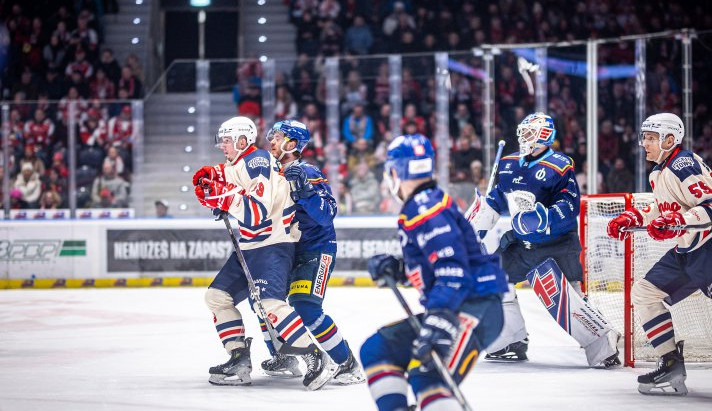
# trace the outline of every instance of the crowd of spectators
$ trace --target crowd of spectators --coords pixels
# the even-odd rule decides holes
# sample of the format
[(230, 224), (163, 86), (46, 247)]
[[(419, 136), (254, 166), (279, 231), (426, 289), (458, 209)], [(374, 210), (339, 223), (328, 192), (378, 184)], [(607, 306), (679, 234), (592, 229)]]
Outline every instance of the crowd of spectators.
[[(296, 48), (299, 56), (290, 73), (277, 73), (277, 118), (301, 118), (311, 129), (315, 144), (307, 149), (307, 156), (324, 163), (326, 87), (324, 75), (324, 57), (340, 56), (340, 171), (344, 183), (337, 186), (345, 214), (395, 210), (380, 180), (386, 145), (392, 138), (388, 59), (377, 55), (392, 53), (416, 53), (403, 58), (401, 78), (402, 108), (401, 132), (419, 132), (433, 138), (435, 129), (435, 67), (432, 52), (448, 51), (451, 59), (471, 71), (450, 70), (450, 188), (460, 204), (466, 206), (475, 187), (486, 188), (487, 176), (483, 176), (482, 81), (470, 73), (484, 68), (482, 59), (471, 54), (470, 49), (485, 44), (552, 42), (605, 38), (683, 28), (712, 29), (712, 17), (698, 1), (637, 2), (633, 0), (541, 0), (534, 2), (519, 0), (461, 0), (442, 2), (427, 0), (380, 1), (330, 0), (290, 0), (289, 16), (297, 31)], [(635, 77), (600, 79), (599, 84), (599, 192), (633, 192), (637, 137), (634, 109)], [(553, 116), (559, 133), (555, 148), (574, 158), (579, 181), (585, 193), (586, 125), (585, 77), (550, 70), (548, 74), (548, 114)], [(505, 138), (508, 151), (516, 151), (515, 125), (536, 107), (534, 96), (517, 68), (517, 54), (507, 51), (495, 58), (495, 139)], [(681, 111), (681, 48), (679, 39), (671, 37), (647, 42), (647, 112)], [(712, 117), (702, 96), (710, 83), (705, 55), (711, 52), (694, 49), (694, 128), (695, 148), (708, 162), (712, 159)], [(599, 45), (599, 66), (634, 64), (634, 42)], [(256, 59), (238, 71), (247, 108), (260, 91), (249, 94), (249, 81), (256, 90), (261, 72)], [(549, 57), (585, 63), (586, 45), (561, 49), (549, 49)], [(380, 190), (364, 189), (375, 181)], [(701, 37), (695, 48), (705, 42)], [(238, 101), (241, 114), (244, 103)]]
[[(117, 12), (116, 1), (39, 0), (31, 2), (0, 1), (1, 36), (7, 45), (5, 58), (1, 66), (1, 90), (4, 100), (11, 100), (9, 165), (2, 164), (2, 172), (9, 172), (11, 208), (68, 208), (68, 147), (69, 125), (74, 123), (77, 140), (77, 202), (79, 207), (127, 207), (129, 186), (131, 178), (131, 151), (134, 137), (131, 100), (143, 97), (143, 73), (136, 55), (129, 55), (123, 65), (117, 61), (111, 49), (101, 47), (103, 33), (102, 18), (104, 12)], [(72, 104), (76, 108), (74, 120), (69, 115)]]

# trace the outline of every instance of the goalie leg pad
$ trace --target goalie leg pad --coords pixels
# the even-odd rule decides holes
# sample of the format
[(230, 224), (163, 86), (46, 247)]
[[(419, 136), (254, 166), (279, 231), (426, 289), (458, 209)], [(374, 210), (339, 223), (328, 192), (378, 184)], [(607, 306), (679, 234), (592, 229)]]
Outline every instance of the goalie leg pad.
[(617, 355), (617, 343), (620, 336), (594, 307), (588, 304), (573, 288), (566, 278), (554, 259), (548, 258), (528, 273), (527, 278), (534, 291), (542, 303), (563, 330), (572, 336), (585, 350), (589, 365), (596, 366)]
[(206, 304), (213, 314), (213, 320), (219, 337), (226, 351), (230, 354), (234, 349), (245, 347), (244, 336), (245, 338), (245, 330), (240, 312), (236, 308), (233, 298), (226, 292), (222, 290), (214, 288), (208, 288), (205, 294), (205, 300)]
[(525, 340), (528, 335), (514, 286), (513, 284), (509, 284), (509, 291), (504, 294), (502, 301), (502, 308), (504, 316), (504, 324), (501, 332), (494, 342), (491, 343), (486, 349), (488, 353), (493, 353), (504, 349), (511, 344)]

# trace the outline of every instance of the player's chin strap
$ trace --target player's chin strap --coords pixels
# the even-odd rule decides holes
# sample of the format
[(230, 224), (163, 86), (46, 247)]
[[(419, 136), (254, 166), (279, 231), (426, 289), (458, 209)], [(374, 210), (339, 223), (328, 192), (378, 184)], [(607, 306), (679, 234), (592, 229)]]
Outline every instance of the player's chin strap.
[[(291, 150), (287, 150), (285, 149), (285, 145), (290, 141), (292, 140), (285, 138), (282, 142), (280, 146), (281, 155), (276, 160), (281, 161), (285, 154), (293, 153), (298, 150), (297, 149), (295, 144), (295, 148)], [(286, 164), (284, 168), (288, 167), (286, 166)]]
[(384, 178), (386, 182), (388, 188), (393, 197), (400, 203), (404, 202), (403, 201), (399, 194), (400, 189), (401, 181), (397, 176), (395, 177), (393, 176), (391, 170), (384, 172)]

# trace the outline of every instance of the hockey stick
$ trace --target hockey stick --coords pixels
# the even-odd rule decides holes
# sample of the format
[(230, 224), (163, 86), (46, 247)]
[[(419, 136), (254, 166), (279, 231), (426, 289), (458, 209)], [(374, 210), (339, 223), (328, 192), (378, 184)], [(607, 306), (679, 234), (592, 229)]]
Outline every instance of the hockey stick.
[[(678, 231), (684, 230), (693, 231), (705, 230), (711, 228), (712, 228), (712, 223), (707, 223), (699, 225), (676, 225), (670, 226), (663, 228), (663, 230)], [(619, 231), (626, 232), (640, 232), (647, 231), (647, 226), (641, 226), (639, 227), (634, 227), (624, 228)]]
[[(459, 403), (464, 411), (472, 411), (472, 409), (468, 403), (458, 385), (456, 384), (445, 365), (441, 357), (434, 351), (431, 352), (432, 359), (438, 372), (453, 393), (456, 399)], [(399, 302), (407, 315), (407, 319), (416, 334), (420, 332), (421, 327), (420, 323), (411, 310), (408, 304), (398, 289), (395, 280), (386, 274), (383, 278), (394, 293)]]
[(217, 217), (216, 221), (221, 218), (224, 222), (231, 240), (237, 257), (246, 277), (251, 300), (257, 305), (258, 314), (264, 322), (271, 340), (277, 353), (290, 354), (304, 354), (303, 350), (292, 346), (283, 341), (269, 320), (266, 312), (260, 298), (260, 289), (256, 286), (238, 242), (237, 236), (232, 228), (227, 212), (222, 211)]
[[(506, 143), (503, 139), (498, 142), (498, 148), (492, 168), (486, 191), (483, 196), (486, 197), (492, 189), (494, 181), (498, 167), (503, 151), (503, 149)], [(468, 208), (464, 215), (468, 221), (472, 221), (472, 220), (477, 213), (481, 201), (483, 201), (481, 196), (476, 191), (474, 199), (472, 203)]]

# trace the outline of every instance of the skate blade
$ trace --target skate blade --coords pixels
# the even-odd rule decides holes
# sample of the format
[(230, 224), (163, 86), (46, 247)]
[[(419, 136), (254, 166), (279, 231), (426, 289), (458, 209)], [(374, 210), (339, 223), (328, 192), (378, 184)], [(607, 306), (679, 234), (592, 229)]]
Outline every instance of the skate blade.
[(232, 375), (216, 374), (211, 374), (209, 381), (212, 385), (228, 386), (251, 385), (252, 381), (249, 375), (245, 376)]
[(281, 371), (273, 371), (263, 370), (265, 374), (271, 377), (289, 379), (301, 377), (304, 375), (298, 370), (296, 372), (291, 370)]
[(339, 385), (353, 385), (362, 383), (366, 381), (365, 375), (360, 371), (357, 373), (349, 373), (336, 376), (330, 382)]
[(328, 381), (332, 379), (334, 375), (338, 372), (339, 365), (331, 362), (325, 366), (325, 370), (313, 381), (308, 385), (306, 387), (307, 390), (314, 391), (319, 389), (323, 387)]
[(683, 396), (687, 395), (688, 391), (683, 379), (674, 379), (670, 381), (658, 384), (646, 384), (640, 383), (638, 389), (641, 394), (646, 395), (673, 396)]
[(485, 358), (488, 362), (503, 363), (511, 363), (524, 362), (528, 361), (528, 357), (523, 358), (515, 357), (517, 356), (509, 357), (491, 357), (486, 355)]

